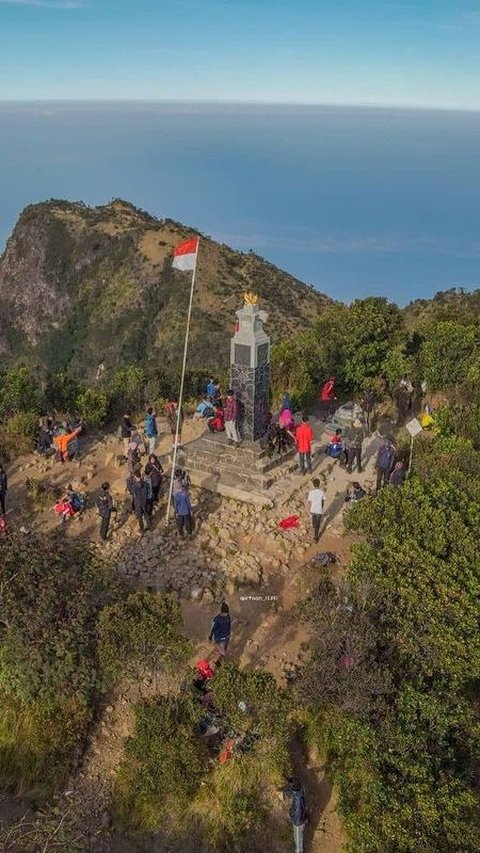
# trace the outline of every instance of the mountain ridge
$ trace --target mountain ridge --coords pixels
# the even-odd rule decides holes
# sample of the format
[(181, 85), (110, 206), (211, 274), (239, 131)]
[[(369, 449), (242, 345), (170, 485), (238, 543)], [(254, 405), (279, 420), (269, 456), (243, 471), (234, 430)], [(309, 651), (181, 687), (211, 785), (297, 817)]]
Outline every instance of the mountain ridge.
[(174, 246), (190, 235), (200, 235), (201, 241), (192, 319), (190, 361), (199, 367), (221, 368), (228, 364), (229, 339), (243, 290), (255, 290), (269, 316), (268, 330), (273, 342), (305, 329), (332, 300), (252, 252), (238, 252), (190, 227), (169, 219), (158, 219), (118, 198), (103, 206), (89, 207), (82, 202), (51, 200), (28, 206), (19, 217), (0, 259), (0, 353), (6, 361), (25, 360), (49, 371), (68, 370), (79, 378), (92, 378), (101, 366), (107, 369), (156, 357), (165, 365), (176, 368), (180, 362), (191, 276), (171, 270), (171, 254)]

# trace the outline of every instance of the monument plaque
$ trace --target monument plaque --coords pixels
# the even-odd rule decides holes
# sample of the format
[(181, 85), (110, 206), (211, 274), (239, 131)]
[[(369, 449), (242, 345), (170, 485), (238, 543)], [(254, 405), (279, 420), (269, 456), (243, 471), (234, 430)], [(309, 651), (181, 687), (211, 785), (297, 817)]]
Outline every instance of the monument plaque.
[(244, 294), (244, 307), (236, 313), (237, 319), (236, 330), (231, 343), (231, 386), (239, 402), (240, 417), (239, 426), (243, 440), (255, 441), (262, 437), (266, 431), (269, 406), (270, 366), (270, 340), (263, 328), (263, 324), (267, 319), (266, 313), (260, 310), (257, 303), (257, 297), (253, 294)]

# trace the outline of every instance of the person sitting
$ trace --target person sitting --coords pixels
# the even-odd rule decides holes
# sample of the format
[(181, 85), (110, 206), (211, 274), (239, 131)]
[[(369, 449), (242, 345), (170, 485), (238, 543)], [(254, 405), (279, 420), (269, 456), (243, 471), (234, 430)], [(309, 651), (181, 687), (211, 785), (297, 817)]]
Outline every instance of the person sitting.
[(201, 398), (197, 406), (193, 416), (194, 419), (205, 419), (213, 416), (214, 412), (212, 404), (208, 400)]
[(53, 441), (56, 448), (56, 455), (57, 461), (61, 461), (63, 463), (67, 461), (71, 458), (70, 447), (71, 442), (77, 438), (81, 431), (82, 427), (80, 426), (73, 431), (69, 433), (66, 432), (66, 428), (62, 428), (61, 432), (54, 436)]
[(207, 420), (207, 424), (208, 428), (212, 433), (225, 431), (225, 425), (224, 412), (223, 407), (217, 406), (215, 410), (215, 414)]
[(67, 519), (72, 517), (83, 509), (84, 502), (81, 496), (73, 489), (72, 485), (68, 485), (65, 495), (54, 505), (54, 510), (61, 518), (61, 524), (65, 523)]
[(349, 502), (352, 503), (357, 502), (366, 496), (366, 492), (358, 482), (354, 481), (349, 485), (345, 499), (345, 502)]
[(342, 439), (342, 431), (339, 427), (335, 432), (330, 438), (330, 442), (327, 446), (326, 450), (326, 454), (335, 459), (339, 459), (343, 457), (345, 452), (345, 448)]

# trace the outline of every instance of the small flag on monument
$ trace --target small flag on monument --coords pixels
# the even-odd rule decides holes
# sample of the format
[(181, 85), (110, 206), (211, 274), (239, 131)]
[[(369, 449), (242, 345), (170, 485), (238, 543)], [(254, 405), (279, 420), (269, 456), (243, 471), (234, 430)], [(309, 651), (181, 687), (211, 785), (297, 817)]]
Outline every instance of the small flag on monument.
[(176, 247), (173, 252), (174, 256), (172, 266), (174, 268), (183, 271), (193, 271), (194, 269), (198, 250), (199, 238), (195, 237), (183, 242)]

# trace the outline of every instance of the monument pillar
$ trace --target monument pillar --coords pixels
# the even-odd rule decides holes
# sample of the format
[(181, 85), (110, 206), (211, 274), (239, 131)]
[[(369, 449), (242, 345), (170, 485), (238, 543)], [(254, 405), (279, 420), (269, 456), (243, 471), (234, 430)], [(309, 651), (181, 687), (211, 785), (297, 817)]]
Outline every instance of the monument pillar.
[(270, 372), (270, 339), (263, 329), (263, 324), (267, 319), (267, 314), (259, 309), (256, 296), (252, 294), (244, 294), (244, 307), (236, 312), (237, 319), (236, 330), (231, 342), (231, 386), (239, 403), (239, 427), (243, 440), (255, 442), (264, 435), (267, 427), (269, 406)]

